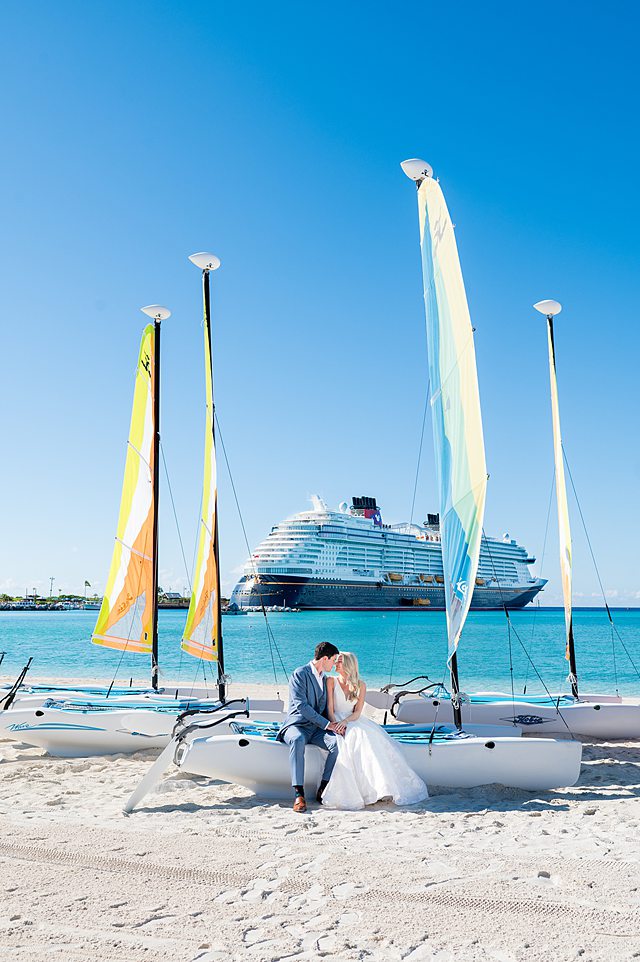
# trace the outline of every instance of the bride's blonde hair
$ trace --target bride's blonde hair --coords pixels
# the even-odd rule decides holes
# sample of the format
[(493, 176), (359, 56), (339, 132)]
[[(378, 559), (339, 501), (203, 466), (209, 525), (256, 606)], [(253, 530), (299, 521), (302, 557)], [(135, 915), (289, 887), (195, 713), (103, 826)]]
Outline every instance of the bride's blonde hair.
[(361, 687), (362, 681), (359, 675), (359, 671), (358, 660), (355, 654), (347, 651), (341, 651), (342, 660), (342, 674), (346, 677), (348, 694), (348, 700), (353, 701), (357, 700)]

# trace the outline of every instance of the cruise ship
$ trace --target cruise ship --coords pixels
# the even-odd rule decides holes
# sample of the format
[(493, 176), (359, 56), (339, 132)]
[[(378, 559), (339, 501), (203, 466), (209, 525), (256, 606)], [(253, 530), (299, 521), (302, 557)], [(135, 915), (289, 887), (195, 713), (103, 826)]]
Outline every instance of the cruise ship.
[[(333, 512), (319, 496), (311, 496), (312, 507), (274, 526), (244, 566), (243, 574), (232, 593), (231, 603), (239, 608), (282, 607), (310, 610), (381, 610), (409, 608), (439, 610), (445, 609), (443, 569), (438, 515), (429, 514), (424, 524), (385, 524), (374, 497), (353, 497), (351, 506), (344, 502)], [(533, 576), (530, 567), (536, 559), (506, 533), (502, 538), (485, 538), (483, 542), (471, 609), (521, 608), (532, 601), (547, 581)]]

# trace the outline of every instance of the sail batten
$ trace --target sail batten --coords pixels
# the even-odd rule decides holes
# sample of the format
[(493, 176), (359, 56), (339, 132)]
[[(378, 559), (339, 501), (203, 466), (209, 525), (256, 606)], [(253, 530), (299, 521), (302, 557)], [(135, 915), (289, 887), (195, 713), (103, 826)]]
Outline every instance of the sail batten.
[(153, 487), (155, 422), (154, 391), (156, 373), (154, 335), (154, 324), (149, 324), (144, 328), (139, 354), (119, 516), (113, 555), (101, 608), (92, 637), (93, 643), (105, 647), (141, 653), (150, 653), (152, 649), (153, 619), (153, 530), (156, 507)]
[(194, 657), (209, 661), (219, 660), (220, 620), (218, 561), (216, 548), (217, 528), (217, 474), (214, 438), (214, 412), (212, 364), (207, 292), (208, 274), (203, 270), (205, 387), (206, 405), (202, 504), (191, 598), (181, 646), (184, 651)]
[(429, 368), (433, 435), (440, 504), (440, 522), (450, 663), (454, 656), (471, 601), (480, 553), (487, 482), (487, 478), (473, 332), (451, 219), (439, 184), (427, 176), (418, 187), (418, 198)]

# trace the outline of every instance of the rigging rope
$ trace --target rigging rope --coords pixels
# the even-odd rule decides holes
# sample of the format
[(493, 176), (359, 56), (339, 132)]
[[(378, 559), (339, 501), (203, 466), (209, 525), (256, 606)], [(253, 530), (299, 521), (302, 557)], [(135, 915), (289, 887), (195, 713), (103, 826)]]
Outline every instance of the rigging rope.
[[(509, 612), (505, 604), (503, 605), (505, 614), (507, 621), (532, 668), (550, 700), (556, 702), (556, 710), (560, 716), (564, 724), (572, 738), (574, 737), (567, 723), (559, 709), (559, 705), (560, 695), (556, 698), (552, 695), (539, 672), (527, 649), (526, 645), (524, 644), (511, 620)], [(512, 697), (515, 702), (515, 698), (512, 690)], [(501, 583), (498, 581), (499, 587)]]
[[(528, 651), (511, 620), (510, 614), (503, 600), (503, 607), (509, 630), (509, 641), (510, 661), (511, 659), (511, 630), (519, 643), (536, 675), (541, 683), (547, 695), (552, 701), (556, 701), (556, 710), (572, 738), (575, 738), (559, 708), (560, 695), (554, 699), (537, 669)], [(492, 566), (495, 576), (495, 570), (491, 553), (487, 542), (487, 547)], [(512, 702), (515, 706), (515, 697), (512, 674)], [(502, 600), (502, 590), (499, 579), (496, 576)], [(515, 707), (514, 708), (514, 725), (515, 723)], [(483, 537), (486, 537), (483, 528)]]
[[(176, 509), (164, 449), (161, 441), (160, 448), (163, 465), (175, 523), (186, 575), (190, 596), (192, 592), (192, 586), (190, 578), (190, 572), (187, 564), (181, 532)], [(177, 673), (179, 678), (182, 674), (183, 654), (182, 646), (180, 646), (179, 664)], [(195, 685), (195, 676), (191, 685), (192, 695)], [(205, 688), (206, 686), (206, 675), (205, 677)]]
[[(542, 552), (540, 563), (540, 574), (542, 577), (545, 556), (549, 525), (555, 482), (555, 466), (554, 464), (548, 506)], [(529, 644), (532, 651), (534, 641), (537, 618), (540, 606), (538, 598), (534, 611), (531, 636)], [(526, 694), (528, 678), (529, 667), (527, 663), (523, 688), (523, 694)]]
[[(430, 380), (428, 378), (422, 423), (418, 456), (417, 460), (412, 500), (409, 525), (413, 523), (415, 504), (418, 486), (425, 427), (429, 404)], [(389, 684), (391, 684), (395, 663), (400, 622), (400, 617), (401, 613), (398, 609), (390, 664), (389, 679)]]
[(566, 465), (577, 506), (587, 542), (598, 580), (603, 599), (603, 603), (609, 620), (612, 631), (614, 631), (622, 647), (637, 675), (640, 677), (640, 670), (636, 665), (621, 636), (614, 622), (608, 603), (593, 549), (582, 510), (573, 479), (567, 456), (563, 444), (562, 449), (564, 461)]
[[(193, 589), (190, 577), (190, 573), (186, 558), (180, 527), (175, 506), (169, 474), (163, 447), (161, 442), (161, 453), (177, 532), (190, 595)], [(218, 681), (211, 668), (211, 678), (207, 679), (207, 669), (208, 663), (206, 659), (198, 659), (191, 683), (191, 694), (193, 698), (198, 673), (202, 668), (203, 682), (206, 690), (217, 685)], [(181, 645), (178, 669), (178, 678), (182, 673), (184, 651)], [(198, 537), (196, 535), (192, 563), (192, 571), (194, 567), (198, 541)], [(201, 520), (199, 510), (197, 529)]]
[[(240, 505), (223, 438), (218, 415), (214, 412), (215, 421), (235, 501), (248, 555), (256, 577), (257, 575)], [(275, 649), (283, 673), (288, 683), (289, 677), (283, 662), (282, 656), (271, 627), (263, 600), (261, 595), (261, 609), (264, 617), (275, 683), (278, 684), (277, 670), (273, 650)]]
[(482, 533), (482, 537), (489, 556), (494, 578), (497, 582), (502, 606), (507, 620), (508, 636), (508, 644), (511, 691), (514, 715), (515, 717), (515, 690), (514, 685), (513, 662), (511, 634), (511, 622), (504, 598), (500, 581), (497, 574), (487, 536), (483, 526)]

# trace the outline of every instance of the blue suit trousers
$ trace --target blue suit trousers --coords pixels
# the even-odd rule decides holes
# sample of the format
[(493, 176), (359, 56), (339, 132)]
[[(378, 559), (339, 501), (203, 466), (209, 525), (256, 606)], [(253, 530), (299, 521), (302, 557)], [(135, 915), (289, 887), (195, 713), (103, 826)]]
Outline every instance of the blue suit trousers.
[(282, 736), (283, 741), (289, 745), (292, 786), (299, 785), (304, 787), (304, 761), (305, 749), (307, 744), (315, 745), (327, 751), (328, 755), (322, 776), (323, 780), (328, 781), (334, 768), (338, 753), (338, 746), (335, 734), (314, 726), (304, 726), (290, 725), (284, 732)]

